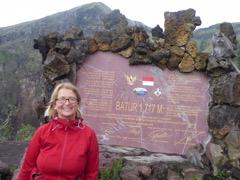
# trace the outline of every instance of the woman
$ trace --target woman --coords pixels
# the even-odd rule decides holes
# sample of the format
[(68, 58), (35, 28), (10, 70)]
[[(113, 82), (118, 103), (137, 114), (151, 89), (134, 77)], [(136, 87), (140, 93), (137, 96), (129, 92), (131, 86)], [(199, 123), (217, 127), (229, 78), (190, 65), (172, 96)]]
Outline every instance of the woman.
[(34, 179), (41, 180), (98, 180), (99, 160), (99, 153), (97, 139), (94, 131), (86, 125), (82, 123), (82, 120), (79, 108), (80, 100), (80, 96), (76, 87), (70, 83), (62, 83), (57, 85), (52, 94), (49, 105), (47, 109), (50, 120), (49, 123), (42, 125), (35, 133), (32, 138), (27, 150), (22, 167), (21, 168), (18, 180), (30, 180)]

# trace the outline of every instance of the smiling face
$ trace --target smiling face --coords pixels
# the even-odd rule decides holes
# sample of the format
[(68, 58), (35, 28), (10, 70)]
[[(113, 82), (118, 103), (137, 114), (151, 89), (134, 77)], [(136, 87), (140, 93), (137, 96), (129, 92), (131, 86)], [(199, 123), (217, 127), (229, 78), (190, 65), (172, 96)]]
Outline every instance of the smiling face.
[(72, 90), (64, 88), (63, 88), (59, 90), (57, 98), (55, 102), (55, 106), (54, 108), (57, 112), (59, 118), (63, 118), (66, 119), (71, 120), (75, 118), (76, 118), (76, 114), (78, 107), (78, 100), (76, 95)]

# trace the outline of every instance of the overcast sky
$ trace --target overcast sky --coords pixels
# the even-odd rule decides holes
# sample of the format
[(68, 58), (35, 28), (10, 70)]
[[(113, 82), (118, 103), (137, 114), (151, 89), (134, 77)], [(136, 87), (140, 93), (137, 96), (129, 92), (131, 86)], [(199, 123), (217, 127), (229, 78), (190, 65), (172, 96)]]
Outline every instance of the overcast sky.
[[(112, 9), (119, 9), (126, 17), (130, 19), (139, 21), (147, 25), (147, 26), (154, 27), (158, 24), (163, 28), (164, 22), (164, 12), (167, 11), (173, 12), (190, 8), (196, 9), (196, 16), (201, 16), (202, 24), (199, 28), (207, 27), (214, 24), (218, 23), (227, 22), (240, 22), (240, 18), (239, 7), (237, 4), (238, 0), (214, 1), (216, 0), (100, 0), (105, 4)], [(59, 12), (63, 11), (92, 2), (98, 2), (100, 1), (82, 0), (2, 0), (0, 8), (0, 27), (3, 27), (13, 25), (24, 22), (41, 18)]]

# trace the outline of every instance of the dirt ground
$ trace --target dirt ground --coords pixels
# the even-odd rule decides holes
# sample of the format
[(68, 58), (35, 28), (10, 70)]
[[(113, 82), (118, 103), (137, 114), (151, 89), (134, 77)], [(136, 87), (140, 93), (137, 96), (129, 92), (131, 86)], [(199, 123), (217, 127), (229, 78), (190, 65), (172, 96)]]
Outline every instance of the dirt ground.
[(18, 166), (22, 158), (24, 151), (27, 146), (28, 142), (21, 142), (13, 141), (9, 141), (7, 142), (0, 142), (0, 160), (5, 163), (9, 165), (9, 167), (11, 167), (13, 168)]

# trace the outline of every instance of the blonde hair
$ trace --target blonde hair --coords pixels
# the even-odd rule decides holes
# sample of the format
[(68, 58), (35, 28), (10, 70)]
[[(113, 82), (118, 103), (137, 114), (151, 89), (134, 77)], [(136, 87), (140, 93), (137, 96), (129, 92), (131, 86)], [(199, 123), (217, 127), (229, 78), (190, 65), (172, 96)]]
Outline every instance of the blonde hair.
[(73, 83), (68, 82), (65, 82), (58, 84), (53, 91), (51, 95), (51, 97), (46, 110), (45, 113), (47, 113), (47, 114), (50, 120), (51, 119), (58, 116), (57, 112), (54, 108), (55, 103), (58, 96), (59, 91), (62, 89), (68, 89), (73, 91), (77, 98), (78, 102), (78, 106), (76, 114), (76, 118), (81, 119), (80, 104), (81, 98), (79, 93), (77, 87), (72, 84)]

